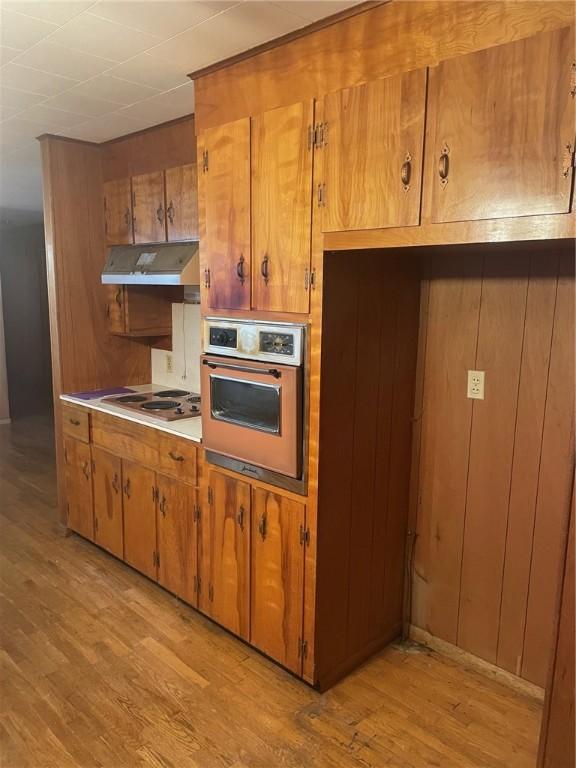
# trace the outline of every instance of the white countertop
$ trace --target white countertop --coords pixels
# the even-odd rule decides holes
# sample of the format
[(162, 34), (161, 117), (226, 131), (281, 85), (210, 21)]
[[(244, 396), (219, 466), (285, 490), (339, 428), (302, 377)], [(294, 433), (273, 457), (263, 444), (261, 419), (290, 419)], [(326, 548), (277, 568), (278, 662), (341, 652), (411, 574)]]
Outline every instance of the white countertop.
[[(126, 420), (153, 427), (164, 432), (200, 443), (202, 439), (202, 429), (201, 416), (171, 421), (165, 421), (156, 417), (133, 411), (129, 411), (107, 402), (103, 402), (104, 398), (97, 398), (88, 400), (63, 393), (59, 399), (94, 410), (113, 415)], [(149, 385), (132, 385), (125, 388), (138, 392), (158, 391), (167, 388), (161, 385), (147, 384)]]

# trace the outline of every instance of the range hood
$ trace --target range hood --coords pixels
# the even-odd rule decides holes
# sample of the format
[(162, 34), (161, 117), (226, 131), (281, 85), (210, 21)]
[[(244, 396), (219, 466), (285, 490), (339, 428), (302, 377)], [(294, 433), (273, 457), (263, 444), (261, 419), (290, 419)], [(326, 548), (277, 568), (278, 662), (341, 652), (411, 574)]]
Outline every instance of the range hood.
[(113, 246), (108, 251), (107, 259), (100, 280), (105, 284), (187, 285), (199, 285), (199, 246), (197, 240), (185, 243), (171, 243)]

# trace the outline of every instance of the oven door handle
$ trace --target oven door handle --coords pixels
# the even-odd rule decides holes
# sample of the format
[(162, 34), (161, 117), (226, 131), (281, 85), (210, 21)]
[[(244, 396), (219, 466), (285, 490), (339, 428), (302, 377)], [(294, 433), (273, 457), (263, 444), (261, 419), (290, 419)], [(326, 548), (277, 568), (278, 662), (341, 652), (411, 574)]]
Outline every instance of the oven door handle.
[(204, 358), (203, 363), (212, 369), (221, 368), (251, 373), (255, 373), (263, 375), (270, 375), (277, 379), (281, 377), (281, 371), (275, 368), (265, 369), (227, 363), (218, 363), (205, 359)]

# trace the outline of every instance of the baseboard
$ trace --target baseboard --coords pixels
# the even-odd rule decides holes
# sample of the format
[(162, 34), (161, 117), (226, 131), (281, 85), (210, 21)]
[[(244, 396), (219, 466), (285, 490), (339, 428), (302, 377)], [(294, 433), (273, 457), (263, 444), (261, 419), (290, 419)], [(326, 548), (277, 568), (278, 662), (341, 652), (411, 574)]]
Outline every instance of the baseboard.
[(12, 423), (11, 422), (11, 418), (9, 417), (7, 418), (0, 419), (0, 425), (4, 425)]
[(488, 662), (448, 642), (434, 636), (428, 632), (413, 625), (409, 625), (409, 638), (414, 641), (453, 659), (460, 664), (471, 668), (478, 672), (523, 694), (543, 702), (545, 694), (545, 689)]

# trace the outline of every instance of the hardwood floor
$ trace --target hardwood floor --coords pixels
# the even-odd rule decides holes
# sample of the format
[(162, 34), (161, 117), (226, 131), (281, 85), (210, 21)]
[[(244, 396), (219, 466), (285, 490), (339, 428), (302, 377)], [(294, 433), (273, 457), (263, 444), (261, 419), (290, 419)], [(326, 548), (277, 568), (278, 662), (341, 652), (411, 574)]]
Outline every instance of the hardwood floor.
[(530, 768), (534, 767), (542, 704), (420, 646), (391, 646), (323, 696), (318, 694), (136, 572), (77, 536), (63, 537), (56, 524), (54, 466), (49, 421), (36, 419), (0, 427), (1, 609), (0, 765), (4, 768), (128, 767), (155, 766), (166, 768), (307, 768), (311, 766), (326, 768)]

